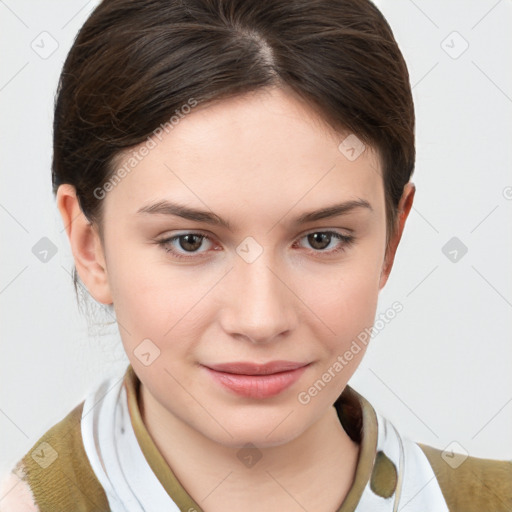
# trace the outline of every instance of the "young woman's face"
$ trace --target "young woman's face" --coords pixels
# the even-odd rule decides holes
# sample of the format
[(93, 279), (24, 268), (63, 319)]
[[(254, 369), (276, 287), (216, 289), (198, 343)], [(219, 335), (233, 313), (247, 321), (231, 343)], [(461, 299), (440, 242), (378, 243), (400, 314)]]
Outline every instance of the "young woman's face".
[[(297, 437), (328, 412), (365, 354), (364, 343), (341, 367), (337, 364), (361, 332), (373, 325), (385, 256), (386, 228), (384, 188), (377, 154), (351, 136), (340, 151), (339, 146), (348, 134), (336, 136), (327, 130), (300, 101), (280, 90), (270, 90), (205, 106), (198, 105), (167, 133), (127, 176), (108, 193), (104, 200), (104, 254), (110, 291), (126, 353), (139, 377), (162, 414), (170, 414), (211, 439), (226, 445), (240, 446), (250, 441), (259, 446), (278, 445)], [(259, 365), (278, 361), (268, 372), (289, 370), (279, 375), (255, 376)], [(330, 369), (331, 378), (315, 393), (308, 390)], [(117, 163), (119, 168), (132, 157), (132, 150)], [(333, 208), (337, 215), (310, 215)], [(232, 365), (243, 361), (255, 367)]]

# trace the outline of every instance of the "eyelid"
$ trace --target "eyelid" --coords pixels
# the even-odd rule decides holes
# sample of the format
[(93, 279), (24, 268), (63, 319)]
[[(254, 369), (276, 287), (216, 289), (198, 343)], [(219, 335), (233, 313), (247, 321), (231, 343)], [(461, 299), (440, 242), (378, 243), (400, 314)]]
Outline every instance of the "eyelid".
[[(316, 233), (329, 234), (332, 238), (336, 238), (340, 243), (337, 248), (329, 250), (318, 250), (310, 249), (308, 252), (316, 256), (329, 255), (334, 255), (343, 252), (344, 250), (355, 242), (356, 238), (353, 234), (345, 234), (341, 232), (334, 229), (316, 229), (298, 236), (296, 240), (300, 242), (303, 238)], [(352, 233), (352, 229), (348, 231)]]
[(337, 233), (343, 235), (346, 233), (350, 234), (354, 232), (354, 230), (349, 228), (344, 228), (325, 226), (326, 227), (314, 228), (310, 228), (305, 230), (301, 233), (296, 236), (301, 237), (305, 236), (309, 234), (318, 233), (324, 233), (328, 232)]
[(157, 239), (157, 243), (163, 243), (173, 241), (181, 237), (188, 235), (196, 235), (201, 237), (212, 242), (215, 238), (211, 235), (197, 230), (188, 230), (190, 231), (185, 231), (165, 236), (164, 236), (158, 240)]
[[(293, 239), (294, 241), (310, 234), (317, 233), (335, 233), (340, 235), (349, 237), (355, 230), (348, 228), (341, 228), (325, 227), (323, 228), (310, 228), (296, 235)], [(159, 242), (186, 235), (200, 235), (207, 239), (212, 240), (216, 239), (216, 236), (200, 229), (192, 229), (186, 230), (180, 230), (177, 232), (172, 232), (169, 234), (159, 235), (156, 241)]]
[[(332, 237), (337, 238), (341, 245), (334, 249), (326, 250), (317, 250), (311, 249), (306, 251), (314, 256), (323, 257), (340, 253), (345, 250), (355, 242), (356, 237), (351, 234), (345, 234), (333, 228), (316, 228), (304, 232), (296, 236), (293, 242), (294, 245), (302, 240), (306, 236), (317, 233), (330, 234)], [(199, 230), (186, 230), (161, 238), (155, 241), (160, 246), (168, 253), (173, 255), (173, 258), (185, 260), (187, 259), (192, 260), (207, 256), (209, 251), (185, 253), (177, 251), (173, 249), (166, 249), (165, 246), (186, 235), (197, 235), (213, 243), (214, 237)], [(345, 231), (353, 232), (353, 230), (347, 229)]]

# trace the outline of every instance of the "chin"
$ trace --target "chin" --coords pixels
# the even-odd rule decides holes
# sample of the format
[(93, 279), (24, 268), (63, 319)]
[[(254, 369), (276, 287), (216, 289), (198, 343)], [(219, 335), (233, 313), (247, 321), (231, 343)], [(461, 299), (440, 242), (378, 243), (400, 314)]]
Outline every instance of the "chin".
[(203, 435), (220, 444), (236, 449), (240, 449), (250, 443), (260, 448), (268, 448), (283, 445), (292, 441), (298, 437), (307, 429), (309, 425), (303, 424), (297, 416), (297, 411), (292, 407), (282, 407), (271, 413), (266, 414), (261, 411), (252, 413), (245, 413), (241, 411), (234, 417), (225, 416), (219, 423), (226, 429), (220, 427), (208, 433), (203, 431)]

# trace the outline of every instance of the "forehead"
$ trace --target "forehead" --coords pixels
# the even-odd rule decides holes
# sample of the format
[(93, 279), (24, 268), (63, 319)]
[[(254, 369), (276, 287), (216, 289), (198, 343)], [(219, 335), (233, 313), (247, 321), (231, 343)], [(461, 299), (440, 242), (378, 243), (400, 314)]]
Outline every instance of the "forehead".
[[(300, 203), (305, 207), (322, 207), (326, 203), (361, 198), (371, 201), (377, 208), (383, 200), (383, 189), (379, 157), (373, 149), (365, 145), (353, 134), (336, 132), (327, 126), (309, 106), (294, 96), (280, 89), (270, 89), (208, 104), (198, 104), (176, 122), (168, 132), (152, 138), (151, 148), (107, 195), (106, 208), (124, 208), (134, 213), (144, 202), (170, 198), (193, 204), (224, 209), (226, 205), (252, 207), (262, 216), (267, 212), (276, 213)], [(117, 159), (116, 168), (126, 166), (138, 148), (133, 148)]]

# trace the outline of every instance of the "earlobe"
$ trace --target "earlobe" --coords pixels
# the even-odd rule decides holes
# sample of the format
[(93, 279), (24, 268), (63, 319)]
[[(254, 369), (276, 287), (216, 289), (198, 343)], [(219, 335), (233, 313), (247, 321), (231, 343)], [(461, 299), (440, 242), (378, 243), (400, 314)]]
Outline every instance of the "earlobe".
[(112, 304), (112, 300), (103, 248), (101, 242), (97, 228), (86, 218), (81, 209), (74, 186), (67, 184), (59, 185), (57, 193), (57, 203), (70, 244), (78, 274), (80, 278), (94, 299), (103, 304)]
[(398, 210), (397, 228), (395, 233), (390, 239), (381, 273), (379, 285), (379, 290), (383, 288), (389, 277), (394, 261), (397, 248), (402, 236), (406, 221), (412, 207), (415, 193), (415, 186), (412, 182), (408, 182), (404, 187), (401, 199), (399, 203)]

